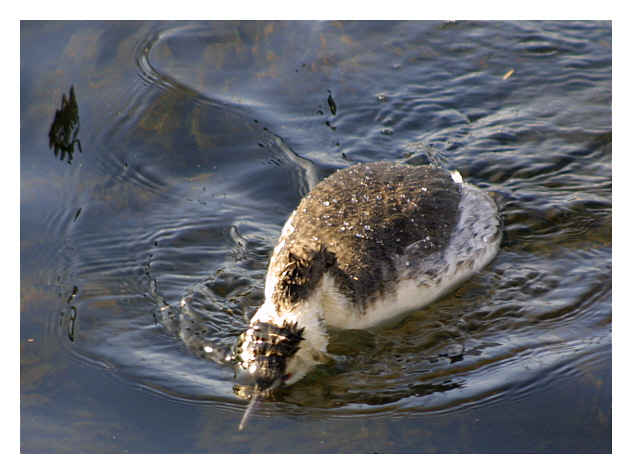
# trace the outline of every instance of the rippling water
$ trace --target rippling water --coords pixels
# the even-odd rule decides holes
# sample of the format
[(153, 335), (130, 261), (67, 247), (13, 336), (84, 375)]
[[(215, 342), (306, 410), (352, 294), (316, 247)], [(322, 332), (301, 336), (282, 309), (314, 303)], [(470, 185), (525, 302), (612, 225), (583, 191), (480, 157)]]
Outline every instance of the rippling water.
[[(195, 22), (22, 22), (21, 39), (21, 450), (34, 452), (611, 452), (612, 189), (611, 140), (611, 23), (592, 22)], [(246, 402), (234, 384), (232, 367), (225, 360), (236, 338), (262, 300), (267, 261), (283, 224), (302, 196), (322, 178), (352, 163), (378, 160), (432, 163), (460, 171), (464, 178), (491, 192), (501, 204), (506, 227), (500, 252), (489, 266), (449, 296), (388, 328), (334, 333), (330, 349), (335, 359), (263, 405), (244, 433), (236, 430)], [(73, 85), (79, 116), (73, 153), (61, 156), (49, 148), (49, 128)]]

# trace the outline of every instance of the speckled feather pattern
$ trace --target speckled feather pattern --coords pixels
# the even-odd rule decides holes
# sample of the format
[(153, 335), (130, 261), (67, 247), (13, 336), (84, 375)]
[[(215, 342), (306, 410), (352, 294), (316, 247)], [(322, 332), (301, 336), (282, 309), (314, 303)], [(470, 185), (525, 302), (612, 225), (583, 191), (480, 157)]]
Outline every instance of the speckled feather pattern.
[(328, 272), (347, 299), (359, 310), (382, 293), (392, 291), (399, 272), (399, 258), (405, 255), (413, 261), (420, 261), (444, 249), (456, 224), (460, 197), (460, 185), (454, 182), (450, 174), (437, 167), (429, 166), (418, 167), (391, 163), (370, 163), (344, 169), (321, 182), (303, 199), (291, 218), (291, 222), (300, 221), (279, 243), (270, 271), (280, 275), (274, 293), (274, 302), (279, 310), (290, 309), (303, 301), (319, 283), (324, 273)]

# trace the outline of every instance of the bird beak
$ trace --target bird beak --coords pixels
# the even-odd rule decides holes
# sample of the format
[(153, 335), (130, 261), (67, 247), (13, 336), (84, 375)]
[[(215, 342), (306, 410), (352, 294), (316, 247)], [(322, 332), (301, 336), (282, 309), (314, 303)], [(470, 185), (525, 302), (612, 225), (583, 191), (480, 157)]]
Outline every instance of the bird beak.
[(262, 398), (262, 394), (257, 390), (255, 390), (251, 398), (247, 408), (243, 415), (238, 428), (240, 432), (243, 430), (248, 420), (253, 412), (258, 406)]
[(248, 378), (251, 385), (254, 378), (254, 386), (249, 403), (239, 425), (239, 431), (243, 430), (248, 420), (251, 416), (262, 400), (278, 389), (283, 385), (283, 379), (285, 366), (284, 359), (282, 362), (276, 361), (272, 363), (268, 358), (260, 358), (253, 373), (242, 374), (239, 378), (244, 381)]

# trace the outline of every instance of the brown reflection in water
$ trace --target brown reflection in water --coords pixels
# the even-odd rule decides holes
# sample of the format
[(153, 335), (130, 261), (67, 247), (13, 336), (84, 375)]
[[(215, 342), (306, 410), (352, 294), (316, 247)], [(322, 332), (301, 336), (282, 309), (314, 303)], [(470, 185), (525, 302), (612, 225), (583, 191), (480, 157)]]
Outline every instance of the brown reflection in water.
[(55, 156), (59, 156), (62, 162), (67, 155), (68, 164), (72, 163), (76, 144), (80, 153), (82, 153), (81, 141), (77, 138), (80, 128), (79, 111), (75, 93), (74, 86), (71, 86), (68, 99), (63, 93), (61, 108), (56, 111), (54, 119), (49, 132), (49, 148), (53, 149)]

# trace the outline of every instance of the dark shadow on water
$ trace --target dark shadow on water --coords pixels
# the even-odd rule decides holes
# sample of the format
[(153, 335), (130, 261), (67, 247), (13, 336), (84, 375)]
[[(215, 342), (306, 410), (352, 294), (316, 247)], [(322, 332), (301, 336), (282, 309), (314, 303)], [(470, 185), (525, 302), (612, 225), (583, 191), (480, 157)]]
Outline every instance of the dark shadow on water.
[(61, 108), (57, 110), (49, 132), (49, 148), (53, 149), (55, 156), (59, 156), (62, 162), (67, 155), (67, 163), (72, 163), (75, 152), (75, 146), (77, 146), (79, 152), (83, 153), (81, 142), (78, 137), (80, 127), (79, 110), (74, 85), (71, 86), (68, 98), (63, 93)]

